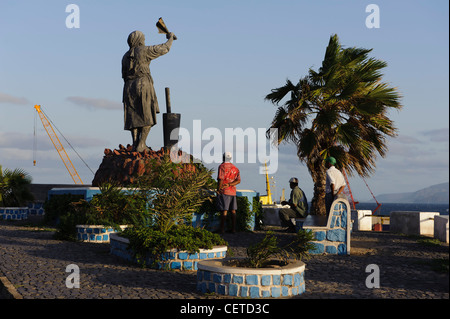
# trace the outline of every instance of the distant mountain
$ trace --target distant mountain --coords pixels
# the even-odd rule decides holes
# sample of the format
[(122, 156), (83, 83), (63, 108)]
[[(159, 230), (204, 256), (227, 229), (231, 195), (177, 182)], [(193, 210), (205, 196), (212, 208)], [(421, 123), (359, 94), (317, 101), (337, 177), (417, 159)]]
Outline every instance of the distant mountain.
[(382, 194), (376, 196), (378, 202), (383, 203), (428, 203), (445, 204), (449, 203), (449, 182), (444, 183), (433, 185), (415, 192), (402, 193)]

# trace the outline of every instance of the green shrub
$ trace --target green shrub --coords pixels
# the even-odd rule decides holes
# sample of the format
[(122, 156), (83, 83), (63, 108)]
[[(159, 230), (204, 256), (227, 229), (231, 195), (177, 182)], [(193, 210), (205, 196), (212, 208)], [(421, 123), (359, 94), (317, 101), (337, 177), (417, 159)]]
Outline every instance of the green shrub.
[(46, 200), (43, 206), (45, 213), (44, 218), (44, 222), (51, 223), (58, 222), (61, 216), (67, 215), (71, 209), (71, 203), (76, 202), (84, 198), (84, 195), (62, 194), (60, 195), (55, 195), (51, 196), (51, 198)]
[(99, 225), (109, 226), (119, 230), (121, 225), (133, 225), (143, 223), (149, 218), (146, 214), (146, 202), (139, 192), (133, 192), (132, 189), (125, 193), (117, 184), (111, 183), (105, 183), (100, 186), (100, 193), (93, 196), (92, 201), (86, 201), (82, 195), (65, 194), (52, 196), (44, 205), (46, 212), (45, 218), (46, 222), (55, 221), (57, 229), (55, 236), (57, 239), (68, 240), (76, 240), (76, 225), (80, 224)]
[(190, 226), (181, 225), (177, 225), (164, 232), (156, 227), (130, 227), (123, 231), (120, 235), (130, 240), (129, 247), (134, 254), (139, 263), (144, 266), (147, 256), (153, 256), (152, 260), (155, 265), (162, 260), (166, 252), (172, 249), (184, 250), (192, 253), (197, 252), (201, 249), (210, 249), (214, 246), (219, 245), (227, 245), (227, 242), (222, 239), (218, 234), (214, 234), (202, 228), (194, 228)]
[(27, 172), (22, 169), (17, 168), (13, 170), (5, 169), (3, 170), (0, 164), (0, 207), (9, 207), (26, 206), (30, 201), (34, 200), (34, 197), (30, 190), (30, 185), (32, 181), (32, 177)]
[(59, 220), (56, 226), (56, 231), (54, 235), (54, 239), (74, 241), (77, 240), (76, 225), (81, 224), (85, 224), (84, 217), (79, 215), (72, 206), (64, 215), (60, 215)]
[(257, 268), (265, 267), (273, 258), (282, 260), (282, 264), (287, 264), (290, 259), (295, 259), (300, 260), (303, 258), (308, 257), (308, 251), (315, 248), (314, 244), (310, 242), (314, 240), (314, 234), (310, 231), (300, 229), (296, 235), (295, 239), (285, 245), (280, 247), (277, 238), (272, 231), (267, 232), (265, 238), (260, 242), (250, 246), (247, 249), (247, 258), (241, 262), (241, 266), (245, 266)]
[(131, 188), (124, 190), (116, 183), (103, 183), (99, 188), (101, 192), (93, 196), (91, 202), (82, 202), (73, 204), (78, 211), (80, 215), (84, 216), (85, 224), (93, 224), (109, 226), (119, 229), (119, 225), (134, 225), (144, 223), (148, 220), (146, 197), (135, 189)]
[(264, 211), (263, 213), (262, 204), (260, 201), (260, 199), (259, 195), (253, 198), (253, 205), (252, 203), (253, 210), (252, 210), (255, 217), (255, 227), (256, 229), (260, 229), (260, 226), (263, 225)]
[(76, 240), (76, 229), (75, 225), (84, 223), (83, 216), (78, 215), (73, 203), (77, 203), (83, 200), (84, 196), (82, 195), (63, 194), (59, 195), (54, 195), (44, 203), (43, 207), (45, 211), (44, 219), (44, 223), (49, 224), (56, 224), (56, 231), (54, 237), (61, 240)]
[(147, 202), (146, 211), (149, 218), (147, 224), (138, 224), (125, 230), (120, 234), (130, 240), (129, 247), (141, 264), (145, 264), (147, 255), (153, 256), (152, 261), (155, 265), (164, 258), (165, 252), (172, 249), (185, 250), (191, 252), (197, 252), (201, 249), (209, 249), (216, 245), (226, 245), (225, 241), (218, 235), (201, 228), (194, 228), (190, 225), (193, 213), (199, 210), (204, 205), (211, 202), (211, 195), (207, 190), (214, 184), (211, 176), (212, 172), (200, 165), (186, 164), (178, 164), (171, 162), (169, 156), (165, 156), (159, 161), (152, 161), (147, 168), (147, 174), (139, 178), (136, 186), (139, 193)]
[[(236, 231), (247, 231), (251, 230), (249, 225), (254, 216), (254, 212), (250, 210), (250, 203), (246, 196), (237, 197), (236, 225)], [(216, 201), (218, 197), (214, 196), (211, 199), (204, 201), (201, 206), (196, 212), (200, 214), (204, 214), (206, 228), (210, 228), (214, 220), (219, 220), (222, 213), (217, 210)], [(228, 212), (226, 222), (226, 228), (231, 228), (231, 214)]]
[(148, 174), (141, 176), (138, 180), (137, 188), (149, 204), (148, 209), (148, 213), (155, 226), (163, 232), (167, 232), (176, 225), (185, 223), (192, 220), (193, 213), (197, 211), (199, 207), (211, 196), (207, 190), (211, 186), (213, 181), (211, 177), (212, 172), (202, 166), (191, 164), (175, 163), (171, 162), (170, 157), (167, 155), (158, 161), (152, 161), (147, 169)]
[(100, 186), (101, 193), (94, 195), (91, 201), (84, 200), (82, 196), (66, 195), (54, 196), (44, 205), (49, 212), (46, 217), (51, 220), (59, 219), (57, 237), (71, 239), (75, 237), (76, 224), (93, 224), (109, 226), (119, 230), (119, 225), (147, 226), (157, 229), (163, 233), (167, 233), (174, 226), (186, 224), (192, 220), (192, 215), (210, 195), (207, 189), (214, 185), (214, 181), (211, 177), (212, 172), (200, 164), (178, 164), (170, 161), (170, 157), (167, 155), (158, 161), (154, 160), (149, 163), (146, 170), (147, 174), (139, 177), (136, 184), (124, 191), (118, 184), (113, 182), (105, 183)]
[(249, 223), (250, 223), (253, 217), (253, 213), (250, 209), (250, 202), (249, 202), (247, 197), (243, 196), (245, 197), (237, 197), (237, 203), (238, 207), (236, 213), (236, 229), (238, 230), (245, 231), (249, 231), (250, 229)]
[(247, 248), (247, 258), (246, 262), (248, 263), (249, 267), (258, 268), (263, 267), (269, 258), (278, 252), (279, 250), (277, 237), (273, 236), (273, 232), (268, 232), (265, 237), (262, 241), (256, 244), (252, 245)]

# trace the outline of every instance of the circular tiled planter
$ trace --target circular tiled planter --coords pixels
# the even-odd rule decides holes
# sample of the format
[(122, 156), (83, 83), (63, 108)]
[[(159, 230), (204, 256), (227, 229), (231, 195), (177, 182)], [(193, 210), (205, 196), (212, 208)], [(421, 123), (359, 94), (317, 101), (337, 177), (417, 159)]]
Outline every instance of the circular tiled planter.
[[(106, 226), (102, 225), (76, 225), (77, 233), (77, 239), (82, 242), (103, 243), (109, 243), (111, 234), (118, 232), (118, 230), (116, 230), (111, 227)], [(121, 230), (123, 230), (128, 226), (124, 225), (120, 225)]]
[[(197, 253), (192, 253), (175, 249), (166, 252), (162, 259), (162, 261), (155, 266), (153, 265), (151, 256), (146, 257), (145, 265), (159, 269), (188, 270), (193, 271), (197, 270), (197, 266), (200, 261), (205, 260), (226, 258), (227, 246), (215, 246), (211, 249), (202, 249)], [(110, 234), (110, 253), (131, 262), (138, 263), (133, 254), (128, 247), (129, 243), (129, 240), (116, 234)]]
[(228, 266), (228, 262), (233, 259), (226, 258), (221, 260), (211, 260), (199, 262), (197, 274), (197, 289), (203, 293), (212, 292), (222, 295), (240, 297), (260, 298), (269, 297), (273, 298), (294, 296), (301, 294), (305, 291), (305, 283), (304, 278), (305, 264), (301, 261), (292, 261), (287, 265), (274, 268), (251, 268)]

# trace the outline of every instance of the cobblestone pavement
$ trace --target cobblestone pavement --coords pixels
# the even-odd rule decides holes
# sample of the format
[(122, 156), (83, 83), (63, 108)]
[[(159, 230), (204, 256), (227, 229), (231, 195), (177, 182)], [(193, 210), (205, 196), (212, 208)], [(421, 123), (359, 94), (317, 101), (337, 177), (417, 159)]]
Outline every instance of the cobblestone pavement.
[[(25, 227), (16, 222), (0, 221), (0, 277), (5, 276), (24, 299), (111, 299), (115, 298), (148, 299), (213, 299), (222, 297), (215, 295), (201, 295), (196, 290), (196, 273), (184, 271), (160, 271), (141, 268), (109, 254), (109, 245), (61, 241), (53, 239), (53, 232), (39, 230), (33, 227)], [(352, 237), (351, 256), (314, 256), (304, 262), (307, 264), (305, 274), (306, 292), (297, 298), (304, 299), (333, 298), (346, 298), (369, 299), (375, 298), (392, 299), (414, 298), (423, 299), (449, 299), (449, 273), (436, 271), (433, 268), (439, 259), (446, 259), (448, 266), (449, 250), (448, 243), (437, 246), (427, 246), (418, 242), (416, 238), (383, 232), (353, 232)], [(260, 241), (264, 236), (264, 230), (250, 233), (225, 234), (223, 239), (227, 240), (234, 256), (244, 256), (247, 245)], [(380, 272), (380, 288), (368, 289), (365, 284), (367, 276), (366, 267), (371, 264), (378, 265)], [(80, 270), (80, 288), (66, 288), (66, 278), (70, 273), (66, 272), (66, 267), (71, 264), (77, 265)], [(276, 232), (281, 240), (288, 240), (292, 234)]]

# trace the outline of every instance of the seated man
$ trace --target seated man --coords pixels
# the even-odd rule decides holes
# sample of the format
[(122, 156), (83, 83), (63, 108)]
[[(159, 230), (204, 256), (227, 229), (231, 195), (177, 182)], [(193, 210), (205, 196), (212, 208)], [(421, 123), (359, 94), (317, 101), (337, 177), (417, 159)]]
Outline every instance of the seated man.
[(280, 204), (285, 205), (290, 205), (290, 208), (284, 208), (280, 209), (279, 214), (280, 219), (282, 227), (288, 227), (286, 231), (295, 232), (295, 225), (292, 223), (291, 218), (305, 218), (308, 214), (308, 205), (306, 197), (304, 193), (298, 186), (298, 179), (294, 177), (289, 180), (290, 184), (291, 192), (289, 202), (284, 201)]

